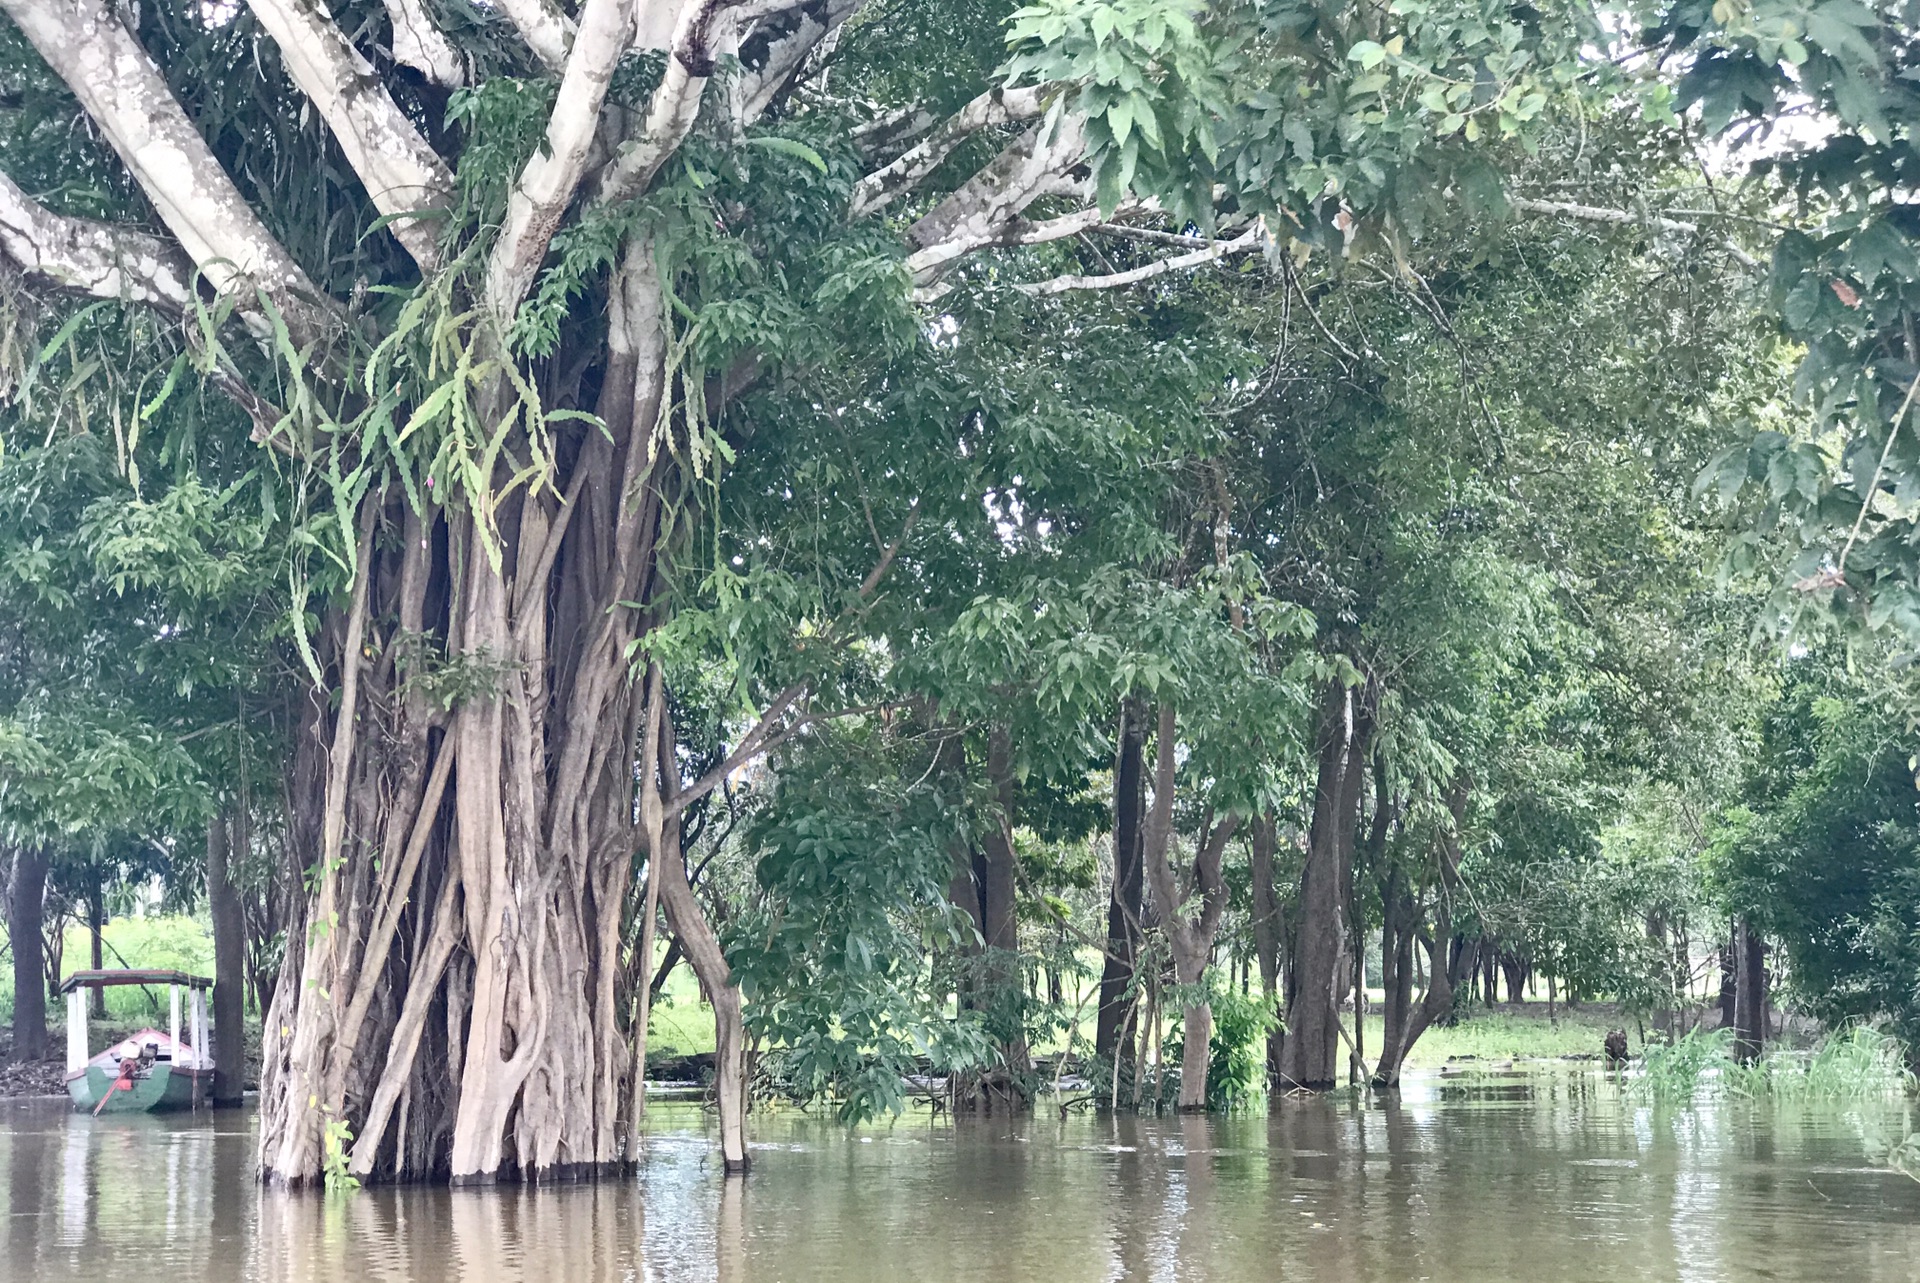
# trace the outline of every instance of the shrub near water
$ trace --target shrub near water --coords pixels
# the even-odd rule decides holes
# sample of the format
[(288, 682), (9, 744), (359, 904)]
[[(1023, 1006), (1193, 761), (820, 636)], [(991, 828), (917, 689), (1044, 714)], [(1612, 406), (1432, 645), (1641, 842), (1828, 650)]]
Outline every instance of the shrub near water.
[(1731, 1030), (1692, 1033), (1669, 1045), (1651, 1044), (1646, 1048), (1641, 1071), (1633, 1081), (1634, 1090), (1664, 1104), (1691, 1101), (1703, 1088), (1738, 1097), (1832, 1101), (1868, 1099), (1896, 1095), (1911, 1089), (1915, 1080), (1906, 1066), (1906, 1049), (1898, 1039), (1869, 1027), (1859, 1026), (1830, 1035), (1809, 1052), (1777, 1048), (1751, 1064), (1740, 1064), (1734, 1056)]

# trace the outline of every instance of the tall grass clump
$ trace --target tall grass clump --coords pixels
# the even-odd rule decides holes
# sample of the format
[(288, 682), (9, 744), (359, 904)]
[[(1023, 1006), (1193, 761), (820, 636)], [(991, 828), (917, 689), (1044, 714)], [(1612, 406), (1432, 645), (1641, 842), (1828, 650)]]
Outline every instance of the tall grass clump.
[(1663, 1103), (1685, 1103), (1703, 1092), (1750, 1099), (1845, 1101), (1874, 1099), (1906, 1093), (1916, 1085), (1907, 1065), (1905, 1047), (1897, 1038), (1864, 1025), (1832, 1033), (1809, 1051), (1775, 1048), (1756, 1061), (1744, 1065), (1734, 1057), (1732, 1031), (1725, 1029), (1691, 1033), (1670, 1044), (1652, 1044), (1646, 1048), (1640, 1073), (1629, 1082), (1636, 1093)]
[(1825, 1101), (1873, 1099), (1904, 1093), (1913, 1086), (1913, 1076), (1906, 1066), (1905, 1047), (1898, 1039), (1864, 1025), (1831, 1034), (1809, 1052), (1777, 1050), (1748, 1065), (1732, 1064), (1722, 1070), (1722, 1079), (1730, 1095)]
[(1720, 1029), (1711, 1031), (1694, 1031), (1670, 1043), (1652, 1043), (1645, 1046), (1640, 1074), (1628, 1081), (1635, 1092), (1662, 1103), (1681, 1103), (1693, 1100), (1703, 1083), (1734, 1063), (1731, 1030)]

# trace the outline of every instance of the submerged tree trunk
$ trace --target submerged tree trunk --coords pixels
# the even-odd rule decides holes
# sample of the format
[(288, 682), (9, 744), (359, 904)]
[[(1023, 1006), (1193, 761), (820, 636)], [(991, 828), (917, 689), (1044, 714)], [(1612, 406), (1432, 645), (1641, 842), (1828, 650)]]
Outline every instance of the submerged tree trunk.
[[(1383, 940), (1383, 956), (1390, 955), (1385, 1034), (1372, 1082), (1380, 1090), (1398, 1090), (1405, 1057), (1427, 1028), (1450, 1017), (1454, 1005), (1456, 976), (1474, 971), (1480, 946), (1477, 939), (1466, 946), (1458, 974), (1450, 968), (1448, 955), (1453, 940), (1451, 898), (1458, 888), (1461, 842), (1468, 797), (1466, 781), (1457, 781), (1448, 802), (1453, 825), (1436, 841), (1437, 885), (1428, 925), (1422, 928), (1418, 903), (1402, 870), (1394, 869), (1382, 887), (1383, 900), (1389, 902), (1390, 937)], [(1413, 945), (1417, 938), (1427, 958), (1427, 989), (1417, 1007), (1411, 1000), (1414, 964)]]
[(1277, 1084), (1281, 1090), (1328, 1090), (1334, 1087), (1340, 1039), (1338, 1003), (1345, 979), (1340, 963), (1346, 949), (1345, 886), (1350, 878), (1353, 840), (1361, 791), (1362, 763), (1368, 726), (1357, 693), (1336, 678), (1329, 683), (1322, 704), (1318, 735), (1318, 774), (1307, 858), (1301, 874), (1297, 939), (1288, 978), (1288, 1003)]
[[(495, 532), (453, 508), (417, 513), (396, 489), (371, 492), (362, 507), (354, 594), (326, 634), (338, 707), (309, 728), (327, 748), (305, 947), (290, 946), (268, 1025), (261, 1129), (263, 1174), (293, 1184), (318, 1176), (326, 1117), (345, 1118), (354, 1129), (353, 1170), (375, 1176), (417, 1151), (456, 1183), (585, 1175), (622, 1161), (632, 1100), (628, 1008), (616, 1000), (630, 945), (623, 935), (636, 852), (644, 840), (677, 834), (682, 795), (673, 754), (659, 753), (659, 775), (638, 791), (661, 805), (660, 829), (644, 835), (634, 823), (640, 709), (665, 744), (673, 735), (664, 690), (636, 690), (627, 652), (647, 622), (661, 512), (680, 484), (653, 440), (668, 379), (665, 305), (650, 243), (629, 245), (611, 286), (609, 351), (595, 409), (602, 425), (566, 438), (555, 456), (561, 490), (519, 488), (499, 510)], [(715, 1011), (723, 1162), (744, 1168), (744, 1040), (738, 991), (687, 879), (676, 841), (653, 846), (663, 905)], [(448, 1055), (437, 1064), (421, 1056), (430, 1015), (442, 1012)], [(454, 673), (458, 698), (434, 704), (416, 675)]]
[(7, 923), (12, 959), (14, 1005), (11, 1030), (13, 1059), (20, 1062), (39, 1061), (47, 1055), (46, 984), (42, 953), (44, 902), (49, 863), (45, 849), (25, 844), (15, 848), (7, 891)]
[(1145, 729), (1142, 711), (1131, 701), (1122, 701), (1114, 773), (1113, 879), (1108, 911), (1105, 956), (1100, 984), (1095, 1054), (1129, 1076), (1133, 1071), (1134, 1026), (1138, 1000), (1130, 995), (1142, 924), (1144, 885), (1141, 849), (1142, 819), (1145, 806), (1145, 778), (1143, 752)]
[(1762, 1056), (1768, 1032), (1766, 1010), (1768, 1000), (1764, 940), (1747, 919), (1740, 919), (1734, 937), (1734, 951), (1737, 979), (1734, 1026), (1735, 1033), (1734, 1050), (1736, 1058), (1742, 1063), (1750, 1063)]
[(993, 800), (990, 814), (982, 818), (979, 842), (958, 855), (949, 894), (972, 918), (981, 940), (972, 974), (963, 977), (963, 1003), (985, 1014), (1002, 1062), (995, 1071), (968, 1077), (966, 1089), (955, 1093), (955, 1107), (989, 1113), (996, 1102), (1015, 1109), (1027, 1104), (1026, 1080), (1032, 1066), (1025, 1031), (1025, 1004), (1016, 910), (1018, 868), (1012, 830), (1016, 797), (1010, 727), (998, 724), (989, 730), (985, 769)]
[[(1252, 901), (1252, 930), (1264, 997), (1270, 1012), (1279, 1017), (1280, 914), (1274, 866), (1277, 844), (1276, 824), (1270, 812), (1255, 817), (1250, 835), (1250, 874)], [(1276, 1082), (1284, 1037), (1278, 1019), (1266, 1042), (1266, 1074), (1270, 1085)]]
[[(1183, 1035), (1179, 1108), (1186, 1112), (1207, 1108), (1212, 1010), (1204, 988), (1214, 943), (1228, 896), (1222, 874), (1224, 850), (1239, 822), (1231, 814), (1215, 822), (1210, 811), (1200, 827), (1192, 871), (1183, 889), (1171, 863), (1176, 766), (1176, 713), (1172, 703), (1162, 703), (1158, 714), (1153, 798), (1143, 834), (1143, 860), (1171, 949), (1176, 981), (1187, 993), (1182, 1003)], [(1200, 896), (1199, 908), (1189, 916), (1180, 908), (1194, 892)]]
[(215, 984), (212, 999), (213, 1006), (215, 1071), (211, 1099), (215, 1105), (240, 1103), (244, 1094), (245, 1044), (245, 933), (239, 896), (229, 873), (237, 852), (244, 849), (245, 826), (238, 810), (212, 817), (208, 824), (206, 846), (206, 888), (213, 931)]

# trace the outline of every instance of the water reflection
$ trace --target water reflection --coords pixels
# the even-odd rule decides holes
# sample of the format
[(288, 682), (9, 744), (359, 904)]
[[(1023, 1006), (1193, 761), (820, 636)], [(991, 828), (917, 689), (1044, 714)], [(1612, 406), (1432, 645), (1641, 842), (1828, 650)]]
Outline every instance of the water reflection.
[(378, 1189), (336, 1199), (261, 1191), (250, 1181), (254, 1140), (248, 1115), (92, 1119), (46, 1108), (0, 1111), (0, 1275), (53, 1282), (123, 1277), (289, 1280), (299, 1283), (683, 1283), (807, 1282), (1090, 1283), (1103, 1280), (1346, 1283), (1428, 1278), (1445, 1280), (1842, 1278), (1851, 1283), (1920, 1279), (1920, 1187), (1864, 1162), (1862, 1130), (1899, 1131), (1906, 1117), (1864, 1118), (1859, 1108), (1649, 1110), (1592, 1075), (1566, 1074), (1519, 1083), (1431, 1083), (1396, 1100), (1286, 1099), (1261, 1118), (1001, 1119), (958, 1126), (916, 1118), (850, 1136), (830, 1122), (792, 1114), (757, 1119), (756, 1171), (747, 1179), (721, 1177), (698, 1111), (662, 1109), (638, 1180), (537, 1190)]

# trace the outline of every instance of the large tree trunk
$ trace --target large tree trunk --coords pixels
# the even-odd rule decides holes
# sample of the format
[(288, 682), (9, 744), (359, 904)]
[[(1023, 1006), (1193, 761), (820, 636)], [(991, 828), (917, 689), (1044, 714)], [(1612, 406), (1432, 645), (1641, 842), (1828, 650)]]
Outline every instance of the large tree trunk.
[(1144, 881), (1141, 854), (1142, 818), (1145, 806), (1145, 776), (1143, 756), (1145, 728), (1141, 711), (1133, 701), (1122, 702), (1114, 774), (1113, 878), (1106, 931), (1106, 952), (1101, 979), (1096, 1034), (1096, 1055), (1130, 1075), (1137, 1001), (1127, 993), (1133, 983), (1142, 923)]
[(1340, 963), (1345, 952), (1344, 891), (1351, 874), (1352, 841), (1359, 797), (1366, 726), (1356, 693), (1337, 678), (1329, 683), (1323, 702), (1317, 738), (1318, 774), (1307, 859), (1302, 871), (1299, 895), (1299, 922), (1293, 962), (1289, 970), (1286, 1029), (1277, 1081), (1280, 1090), (1330, 1090), (1335, 1084), (1339, 1042), (1338, 1003), (1346, 978)]
[(1523, 960), (1514, 950), (1506, 949), (1499, 952), (1499, 963), (1504, 974), (1508, 1001), (1512, 1004), (1523, 1004), (1527, 969)]
[[(515, 489), (490, 533), (472, 514), (439, 507), (417, 514), (395, 489), (370, 493), (362, 509), (354, 597), (331, 619), (325, 639), (339, 698), (310, 727), (327, 749), (316, 849), (297, 857), (314, 871), (305, 947), (290, 947), (268, 1025), (261, 1133), (263, 1174), (290, 1183), (317, 1176), (329, 1116), (354, 1128), (353, 1170), (377, 1176), (417, 1161), (459, 1183), (585, 1175), (629, 1158), (633, 1006), (617, 1000), (634, 945), (625, 936), (635, 854), (644, 836), (634, 822), (636, 740), (642, 702), (662, 737), (672, 737), (663, 690), (646, 700), (630, 679), (629, 648), (647, 623), (664, 487), (679, 484), (653, 440), (668, 374), (665, 302), (650, 243), (630, 245), (615, 276), (596, 426), (564, 438), (554, 458), (563, 488)], [(653, 848), (664, 908), (716, 1012), (723, 1159), (744, 1168), (744, 1035), (738, 994), (673, 841)], [(450, 708), (432, 703), (410, 672), (453, 666), (469, 683)], [(666, 809), (661, 831), (678, 835), (677, 760), (664, 752), (655, 784)]]
[(49, 863), (46, 851), (36, 846), (21, 846), (14, 849), (7, 899), (7, 921), (12, 960), (14, 1003), (12, 1022), (12, 1055), (17, 1062), (44, 1060), (47, 1050), (46, 1001), (47, 985), (44, 973), (42, 939), (45, 892)]
[(208, 823), (206, 850), (206, 888), (213, 930), (215, 982), (213, 1000), (215, 1072), (211, 1099), (215, 1105), (240, 1103), (244, 1093), (245, 1045), (245, 931), (240, 900), (229, 871), (246, 829), (239, 812), (214, 816)]

